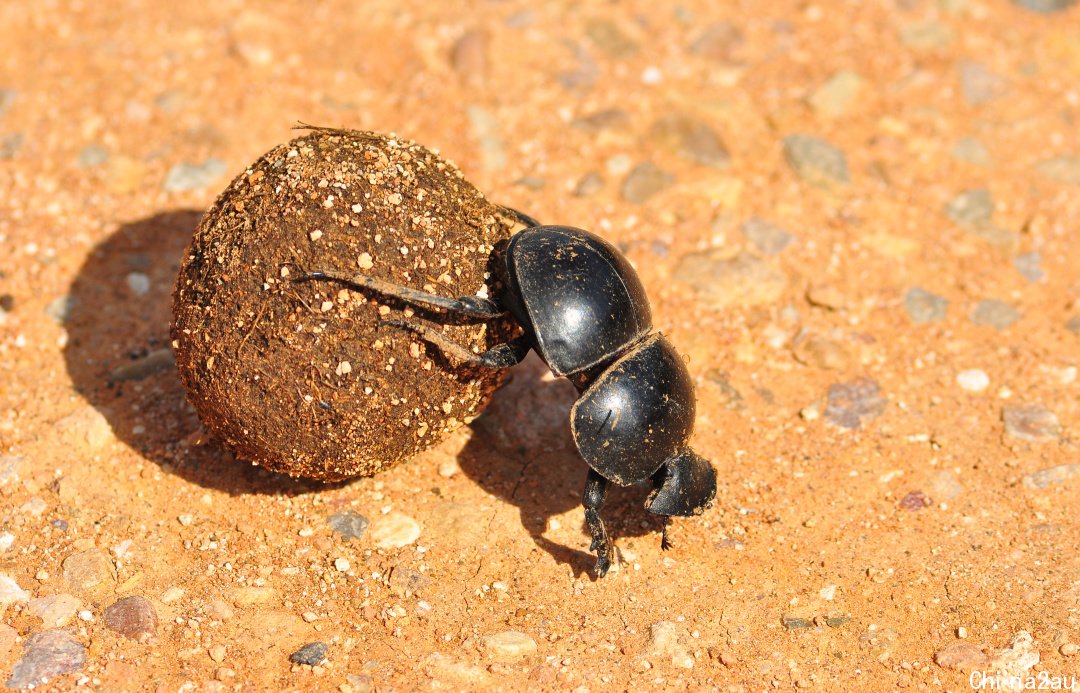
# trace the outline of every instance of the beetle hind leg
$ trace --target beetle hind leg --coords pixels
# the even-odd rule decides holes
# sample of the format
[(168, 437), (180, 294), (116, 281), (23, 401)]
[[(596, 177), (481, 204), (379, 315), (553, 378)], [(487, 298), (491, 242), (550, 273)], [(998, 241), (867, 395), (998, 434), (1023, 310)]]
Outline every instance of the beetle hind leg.
[(673, 547), (669, 537), (669, 528), (672, 516), (689, 516), (701, 514), (711, 505), (716, 493), (716, 478), (714, 470), (709, 462), (692, 451), (687, 449), (668, 459), (652, 477), (654, 487), (647, 497), (645, 504), (646, 510), (665, 517), (662, 533), (661, 549), (667, 550)]
[(595, 569), (599, 577), (604, 577), (610, 568), (614, 555), (613, 546), (600, 516), (599, 511), (605, 500), (608, 481), (598, 473), (591, 469), (588, 473), (583, 499), (583, 504), (585, 508), (585, 519), (592, 538), (590, 551), (596, 551), (597, 557)]

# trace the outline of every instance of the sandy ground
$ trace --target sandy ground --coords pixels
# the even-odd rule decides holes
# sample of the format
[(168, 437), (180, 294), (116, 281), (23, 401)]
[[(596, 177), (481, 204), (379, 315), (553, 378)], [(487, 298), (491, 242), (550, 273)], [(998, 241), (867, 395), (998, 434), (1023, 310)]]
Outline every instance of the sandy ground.
[[(409, 690), (414, 688), (609, 690), (965, 690), (997, 672), (1066, 686), (1080, 675), (1080, 558), (1078, 554), (1080, 287), (1080, 7), (1056, 0), (549, 3), (453, 2), (2, 3), (0, 17), (0, 677), (11, 687), (119, 690)], [(613, 491), (605, 511), (621, 565), (596, 581), (579, 503), (585, 474), (565, 420), (575, 392), (530, 358), (474, 424), (409, 462), (377, 476), (328, 486), (270, 474), (234, 457), (203, 433), (169, 358), (170, 295), (179, 261), (200, 215), (233, 175), (293, 133), (295, 122), (397, 132), (443, 152), (490, 198), (545, 220), (593, 229), (619, 245), (641, 272), (658, 326), (686, 356), (699, 391), (695, 448), (713, 461), (721, 480), (713, 508), (672, 528), (673, 550), (660, 551), (660, 524), (641, 509), (645, 488)]]

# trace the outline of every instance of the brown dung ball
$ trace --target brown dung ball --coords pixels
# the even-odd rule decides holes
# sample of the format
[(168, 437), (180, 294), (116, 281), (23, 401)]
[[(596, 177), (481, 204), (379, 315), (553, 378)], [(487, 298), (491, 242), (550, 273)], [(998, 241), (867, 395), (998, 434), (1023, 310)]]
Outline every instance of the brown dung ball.
[(511, 336), (515, 326), (507, 319), (490, 323), (446, 324), (446, 317), (369, 291), (359, 292), (329, 281), (292, 282), (300, 271), (323, 271), (368, 276), (446, 297), (497, 294), (496, 248), (509, 238), (513, 218), (474, 188), (453, 165), (415, 143), (374, 133), (313, 128), (312, 133), (269, 151), (232, 182), (202, 219), (181, 266), (174, 293), (172, 343), (183, 385), (203, 424), (239, 456), (275, 471), (330, 481), (382, 471), (439, 442), (453, 429), (477, 416), (500, 381), (501, 372), (456, 365), (411, 332), (379, 324), (380, 318), (416, 321), (426, 317), (450, 339), (480, 352)]

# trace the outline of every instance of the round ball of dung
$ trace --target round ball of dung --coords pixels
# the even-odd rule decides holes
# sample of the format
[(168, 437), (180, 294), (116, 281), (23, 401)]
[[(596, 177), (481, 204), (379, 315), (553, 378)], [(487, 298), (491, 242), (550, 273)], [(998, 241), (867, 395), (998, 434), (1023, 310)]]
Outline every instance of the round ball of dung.
[(181, 380), (204, 425), (238, 455), (274, 471), (330, 481), (382, 471), (441, 441), (454, 428), (477, 416), (500, 381), (501, 373), (452, 362), (412, 332), (384, 324), (386, 320), (422, 321), (472, 351), (483, 351), (513, 335), (511, 321), (468, 322), (367, 290), (355, 290), (332, 280), (293, 281), (302, 274), (315, 271), (371, 277), (443, 297), (498, 294), (496, 261), (513, 223), (506, 210), (488, 201), (452, 164), (417, 144), (376, 133), (315, 129), (310, 134), (271, 150), (236, 178), (203, 217), (181, 266), (174, 293), (172, 341)]

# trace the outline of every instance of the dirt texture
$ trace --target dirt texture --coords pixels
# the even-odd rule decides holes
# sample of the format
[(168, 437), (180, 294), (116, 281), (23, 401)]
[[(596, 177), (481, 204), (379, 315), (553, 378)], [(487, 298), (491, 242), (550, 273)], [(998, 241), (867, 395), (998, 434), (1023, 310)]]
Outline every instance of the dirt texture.
[[(1080, 431), (1080, 4), (1070, 0), (715, 1), (587, 3), (382, 1), (165, 3), (0, 3), (0, 535), (0, 681), (10, 688), (116, 690), (868, 690), (964, 691), (997, 675), (1080, 686)], [(619, 559), (606, 578), (596, 580), (580, 501), (587, 470), (575, 451), (567, 416), (577, 393), (532, 356), (515, 368), (476, 420), (389, 470), (331, 484), (287, 477), (237, 458), (186, 402), (170, 336), (173, 286), (206, 210), (249, 162), (298, 136), (298, 122), (398, 135), (452, 161), (487, 200), (605, 236), (633, 262), (651, 299), (654, 324), (686, 358), (698, 397), (693, 449), (713, 463), (720, 478), (713, 508), (671, 525), (672, 549), (660, 549), (661, 523), (642, 509), (648, 488), (613, 489), (602, 511)], [(329, 217), (288, 242), (307, 260), (310, 243), (333, 243), (342, 269), (358, 268), (366, 240)], [(249, 314), (222, 339), (243, 341), (246, 327), (288, 331), (290, 315), (307, 330), (322, 324), (300, 302), (277, 294), (273, 327)], [(329, 332), (376, 307), (323, 284), (300, 284), (303, 301), (331, 300)], [(395, 455), (423, 445), (413, 419), (379, 443)], [(336, 384), (343, 352), (306, 364)], [(287, 447), (306, 452), (312, 428), (299, 419)], [(468, 233), (509, 231), (480, 216)], [(249, 359), (262, 347), (255, 332), (242, 346)]]

